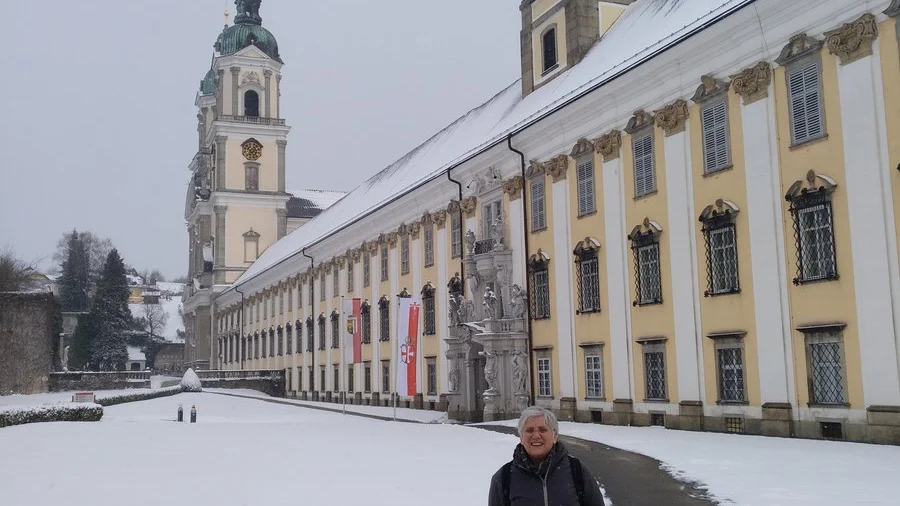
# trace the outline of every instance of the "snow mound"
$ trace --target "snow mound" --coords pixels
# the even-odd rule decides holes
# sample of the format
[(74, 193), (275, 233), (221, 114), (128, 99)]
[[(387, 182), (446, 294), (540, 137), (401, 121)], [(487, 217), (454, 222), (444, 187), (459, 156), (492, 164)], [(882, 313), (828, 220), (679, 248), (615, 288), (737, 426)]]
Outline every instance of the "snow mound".
[(202, 392), (202, 386), (201, 382), (199, 378), (193, 370), (194, 369), (189, 368), (185, 373), (182, 378), (180, 383), (183, 390), (187, 392)]

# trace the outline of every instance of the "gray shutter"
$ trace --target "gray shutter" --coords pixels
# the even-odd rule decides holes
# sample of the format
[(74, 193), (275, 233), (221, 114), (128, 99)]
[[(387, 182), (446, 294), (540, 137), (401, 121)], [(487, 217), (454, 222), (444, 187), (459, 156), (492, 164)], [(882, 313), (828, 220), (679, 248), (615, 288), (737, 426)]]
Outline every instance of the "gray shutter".
[(727, 167), (729, 162), (729, 152), (727, 126), (727, 113), (726, 104), (723, 100), (703, 110), (701, 117), (703, 132), (704, 155), (706, 172), (712, 172)]
[(593, 160), (589, 159), (577, 165), (577, 179), (578, 201), (578, 215), (580, 216), (591, 213), (595, 211), (595, 202), (594, 171)]
[(817, 62), (813, 62), (804, 67), (791, 71), (788, 76), (793, 143), (797, 143), (821, 136), (823, 132), (822, 111), (821, 97), (819, 91), (819, 66)]
[(656, 188), (653, 161), (653, 153), (652, 136), (650, 133), (634, 139), (633, 143), (634, 157), (635, 187), (635, 196), (642, 196), (653, 192)]

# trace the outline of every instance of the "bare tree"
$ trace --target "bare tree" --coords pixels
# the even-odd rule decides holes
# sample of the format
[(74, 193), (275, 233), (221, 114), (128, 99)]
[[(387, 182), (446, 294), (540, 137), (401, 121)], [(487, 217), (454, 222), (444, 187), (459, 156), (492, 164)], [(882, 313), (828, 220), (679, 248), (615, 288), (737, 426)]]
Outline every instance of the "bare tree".
[(28, 290), (34, 285), (31, 275), (32, 271), (32, 266), (17, 258), (11, 247), (6, 247), (0, 253), (0, 292), (8, 292)]
[(162, 334), (167, 324), (169, 315), (165, 311), (160, 304), (152, 304), (144, 303), (141, 308), (140, 313), (137, 317), (137, 321), (142, 331), (146, 333), (148, 339), (152, 340), (158, 338), (163, 338)]
[[(82, 231), (77, 233), (79, 239), (83, 244), (88, 254), (88, 271), (90, 282), (95, 283), (99, 278), (104, 266), (107, 256), (114, 246), (110, 239), (106, 238), (102, 238), (89, 231)], [(71, 234), (67, 233), (60, 238), (57, 244), (57, 249), (53, 256), (53, 264), (61, 273), (61, 267), (69, 255), (70, 239)]]

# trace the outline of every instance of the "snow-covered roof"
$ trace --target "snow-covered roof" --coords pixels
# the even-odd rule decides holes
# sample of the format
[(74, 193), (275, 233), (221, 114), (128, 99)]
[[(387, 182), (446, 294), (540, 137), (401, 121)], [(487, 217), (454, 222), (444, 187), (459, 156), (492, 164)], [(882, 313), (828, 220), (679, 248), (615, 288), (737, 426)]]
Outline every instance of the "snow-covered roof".
[(179, 295), (183, 293), (184, 285), (183, 283), (165, 282), (158, 282), (156, 286), (163, 292), (167, 292), (173, 295)]
[[(175, 343), (183, 343), (183, 338), (178, 337), (178, 330), (184, 331), (184, 324), (183, 319), (179, 311), (183, 298), (179, 295), (170, 298), (160, 297), (158, 304), (168, 316), (164, 328), (160, 331), (160, 335), (165, 341)], [(128, 305), (133, 318), (137, 319), (146, 316), (145, 304), (141, 303), (133, 303)], [(175, 285), (182, 286), (179, 283)]]
[(282, 261), (363, 217), (392, 199), (444, 174), (448, 167), (465, 160), (503, 140), (507, 136), (565, 104), (579, 94), (603, 84), (652, 57), (660, 51), (676, 44), (689, 34), (702, 29), (754, 0), (640, 0), (629, 7), (594, 46), (580, 63), (523, 98), (518, 80), (484, 104), (463, 116), (410, 152), (360, 185), (321, 214), (268, 248), (234, 284), (240, 285)]
[(291, 192), (292, 196), (287, 204), (287, 216), (295, 218), (313, 218), (345, 196), (347, 192), (327, 190), (305, 189)]
[(145, 361), (146, 357), (139, 347), (135, 346), (131, 346), (127, 346), (128, 358), (129, 361)]

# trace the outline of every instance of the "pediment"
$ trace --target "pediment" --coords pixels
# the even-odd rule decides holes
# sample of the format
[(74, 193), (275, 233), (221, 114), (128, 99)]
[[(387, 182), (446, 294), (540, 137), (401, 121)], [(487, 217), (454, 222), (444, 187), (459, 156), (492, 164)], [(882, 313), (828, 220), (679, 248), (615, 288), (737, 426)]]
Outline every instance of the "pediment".
[(236, 56), (251, 58), (271, 59), (267, 54), (254, 45), (250, 45), (233, 54)]

